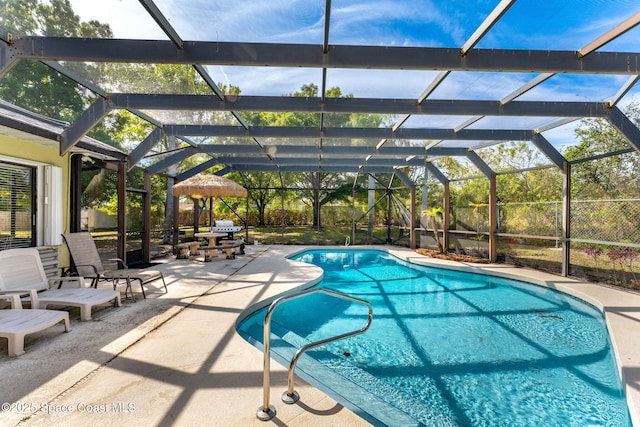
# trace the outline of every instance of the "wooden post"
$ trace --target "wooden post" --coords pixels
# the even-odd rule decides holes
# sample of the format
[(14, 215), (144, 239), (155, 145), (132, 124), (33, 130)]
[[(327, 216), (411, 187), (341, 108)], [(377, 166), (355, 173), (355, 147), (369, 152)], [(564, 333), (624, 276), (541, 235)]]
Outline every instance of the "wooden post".
[(367, 198), (368, 202), (367, 207), (367, 239), (372, 239), (375, 223), (375, 189), (376, 187), (375, 174), (368, 174), (367, 187)]
[(118, 164), (117, 179), (118, 183), (117, 184), (117, 224), (118, 234), (117, 257), (123, 260), (126, 265), (126, 255), (126, 168), (126, 163), (121, 162)]
[(249, 232), (249, 194), (247, 194), (247, 198), (245, 200), (245, 225), (244, 223), (245, 229), (245, 242), (249, 243), (248, 242)]
[(209, 227), (213, 227), (213, 213), (212, 215), (213, 209), (213, 196), (210, 196), (209, 201)]
[(81, 179), (82, 175), (82, 154), (71, 154), (70, 176), (71, 174), (70, 183), (70, 232), (77, 232), (81, 231), (81, 209), (82, 183)]
[(144, 174), (144, 192), (143, 215), (143, 237), (142, 242), (143, 262), (147, 264), (150, 263), (150, 251), (151, 229), (151, 179), (149, 171), (145, 169)]
[(193, 198), (194, 205), (193, 214), (193, 223), (194, 233), (195, 233), (199, 232), (199, 228), (200, 208), (199, 199), (197, 199)]
[(173, 196), (173, 224), (172, 243), (174, 247), (179, 243), (179, 227), (180, 223), (179, 212), (179, 196)]

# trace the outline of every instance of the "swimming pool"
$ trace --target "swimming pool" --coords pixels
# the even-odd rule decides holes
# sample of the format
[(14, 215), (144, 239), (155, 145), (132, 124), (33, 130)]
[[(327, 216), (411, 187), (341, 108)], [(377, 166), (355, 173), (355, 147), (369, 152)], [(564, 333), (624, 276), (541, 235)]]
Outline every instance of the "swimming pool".
[[(370, 301), (374, 308), (374, 323), (365, 334), (327, 345), (301, 357), (296, 373), (375, 424), (400, 425), (538, 426), (542, 425), (583, 426), (631, 426), (631, 421), (602, 314), (594, 308), (574, 298), (546, 288), (506, 279), (414, 265), (402, 261), (384, 252), (364, 250), (308, 251), (294, 258), (322, 267), (326, 275), (318, 286), (336, 290)], [(314, 295), (281, 305), (272, 316), (272, 356), (287, 366), (296, 348), (306, 343), (360, 327), (366, 320), (367, 308), (323, 295)], [(239, 334), (254, 344), (261, 346), (264, 310), (246, 318), (238, 327)]]

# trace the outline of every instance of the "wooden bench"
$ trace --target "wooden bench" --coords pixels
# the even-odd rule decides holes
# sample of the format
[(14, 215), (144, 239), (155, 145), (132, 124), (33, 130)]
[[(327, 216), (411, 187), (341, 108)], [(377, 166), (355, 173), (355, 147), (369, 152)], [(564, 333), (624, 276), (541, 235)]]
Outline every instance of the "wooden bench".
[(213, 257), (217, 257), (218, 254), (217, 251), (223, 251), (226, 255), (226, 259), (235, 259), (236, 251), (233, 249), (238, 248), (237, 254), (244, 255), (244, 248), (245, 244), (243, 240), (238, 240), (236, 241), (230, 241), (226, 243), (221, 242), (221, 244), (213, 246), (200, 246), (200, 250), (204, 251), (204, 261), (209, 262)]
[(194, 256), (198, 254), (200, 243), (196, 241), (191, 242), (186, 242), (180, 243), (175, 246), (176, 252), (177, 250), (176, 257), (178, 259), (187, 259), (191, 256)]

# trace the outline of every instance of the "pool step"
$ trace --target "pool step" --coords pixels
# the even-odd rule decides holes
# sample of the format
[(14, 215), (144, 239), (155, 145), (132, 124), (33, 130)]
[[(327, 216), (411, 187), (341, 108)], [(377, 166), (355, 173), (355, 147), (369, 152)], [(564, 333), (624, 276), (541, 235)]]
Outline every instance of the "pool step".
[[(429, 425), (445, 427), (454, 427), (460, 424), (447, 415), (425, 405), (425, 403), (409, 394), (399, 390), (393, 386), (360, 368), (341, 358), (333, 358), (328, 360), (324, 361), (325, 365), (334, 371), (339, 375), (351, 381), (355, 381), (362, 389), (374, 396), (373, 391), (379, 395), (384, 395), (386, 400), (384, 404), (388, 407), (392, 407), (401, 411), (410, 417), (412, 423), (402, 422), (402, 425), (414, 425), (417, 421), (419, 426)], [(397, 420), (394, 416), (393, 420)]]
[[(340, 401), (363, 418), (367, 419), (365, 412), (374, 418), (373, 424), (413, 426), (435, 425), (445, 427), (452, 427), (460, 425), (445, 414), (439, 412), (431, 408), (425, 407), (424, 403), (410, 395), (401, 391), (384, 381), (370, 374), (353, 363), (347, 356), (341, 357), (329, 352), (326, 347), (340, 345), (339, 342), (313, 350), (314, 354), (320, 361), (305, 357), (300, 358), (296, 371), (297, 375), (320, 389), (333, 398)], [(287, 367), (296, 349), (310, 342), (294, 332), (281, 330), (279, 335), (281, 343), (278, 348), (272, 347), (273, 351), (285, 361)], [(347, 399), (349, 402), (358, 401), (363, 403), (358, 408), (358, 403), (346, 404)], [(381, 395), (386, 396), (387, 402), (376, 396)], [(320, 382), (315, 378), (322, 378)], [(284, 342), (290, 346), (282, 345)]]

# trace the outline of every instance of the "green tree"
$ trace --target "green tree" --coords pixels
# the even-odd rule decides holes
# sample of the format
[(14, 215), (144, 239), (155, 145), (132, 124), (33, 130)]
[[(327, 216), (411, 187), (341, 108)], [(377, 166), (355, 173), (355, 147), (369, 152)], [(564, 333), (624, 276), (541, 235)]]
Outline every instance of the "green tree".
[[(73, 121), (96, 97), (85, 88), (38, 61), (20, 61), (2, 80), (0, 87), (0, 98), (45, 116), (65, 121)], [(17, 36), (26, 35), (38, 35), (64, 37), (113, 37), (112, 33), (108, 25), (94, 21), (84, 22), (74, 13), (69, 0), (52, 0), (47, 2), (38, 0), (0, 0), (0, 28)], [(88, 162), (85, 171), (82, 175), (83, 185), (83, 206), (107, 209), (106, 205), (116, 192), (115, 174)], [(92, 130), (91, 135), (104, 142), (119, 147), (105, 125), (101, 124)], [(74, 64), (76, 71), (85, 75), (99, 75), (100, 64)], [(119, 129), (124, 127), (123, 120), (117, 117), (110, 122), (108, 127)]]
[(440, 234), (438, 230), (438, 223), (437, 219), (442, 216), (443, 213), (441, 208), (432, 207), (424, 211), (423, 214), (427, 215), (431, 219), (434, 236), (437, 246), (438, 252), (443, 253), (444, 249), (440, 238)]
[[(106, 64), (101, 83), (106, 87), (117, 88), (118, 91), (144, 93), (210, 94), (212, 90), (192, 66), (175, 64)], [(123, 109), (109, 115), (102, 123), (107, 127), (111, 134), (108, 138), (113, 139), (127, 150), (132, 150), (152, 132), (155, 126)], [(176, 123), (205, 124), (212, 123), (231, 124), (228, 115), (222, 112), (204, 111), (195, 112), (189, 111), (158, 111), (153, 113), (153, 117), (164, 123)], [(172, 177), (161, 180), (152, 180), (152, 206), (162, 206), (164, 214), (164, 227), (163, 243), (170, 243), (170, 231), (173, 221), (173, 197), (171, 189), (174, 183)], [(163, 137), (143, 162), (143, 167), (163, 158), (163, 154), (187, 147), (188, 143), (172, 137)], [(207, 155), (199, 154), (170, 167), (168, 171), (168, 175), (175, 175), (209, 159)], [(219, 88), (226, 94), (240, 94), (239, 88), (220, 84)], [(204, 138), (191, 138), (194, 143), (212, 142)], [(164, 184), (164, 188), (158, 187)]]
[[(66, 121), (71, 121), (81, 113), (91, 101), (93, 95), (80, 85), (37, 61), (21, 61), (3, 77), (3, 83), (0, 87), (0, 98), (4, 100), (49, 117)], [(52, 0), (48, 2), (33, 0), (0, 0), (0, 28), (16, 35), (37, 35), (71, 37), (112, 37), (112, 33), (108, 25), (95, 21), (83, 22), (73, 11), (69, 0)], [(99, 67), (96, 65), (82, 65), (85, 69)]]
[(265, 225), (265, 212), (268, 205), (272, 199), (277, 195), (277, 190), (272, 189), (281, 186), (281, 182), (277, 173), (265, 172), (250, 172), (248, 173), (243, 173), (242, 176), (245, 186), (250, 189), (248, 193), (249, 200), (255, 205), (258, 213), (258, 225)]
[[(316, 228), (321, 226), (320, 210), (322, 206), (335, 201), (346, 200), (351, 194), (351, 187), (346, 181), (345, 174), (315, 172), (306, 172), (302, 173), (291, 173), (285, 174), (285, 181), (301, 189), (297, 191), (300, 200), (312, 208), (313, 212), (313, 224)], [(320, 128), (322, 121), (322, 126), (329, 127), (368, 126), (375, 127), (380, 126), (386, 118), (381, 115), (373, 115), (342, 113), (332, 113), (323, 115), (316, 113), (288, 112), (264, 112), (253, 114), (249, 116), (251, 124), (257, 126), (299, 126)], [(300, 89), (289, 96), (304, 97), (318, 97), (318, 86), (311, 84), (304, 84)], [(354, 95), (344, 95), (339, 87), (333, 87), (326, 91), (325, 96), (331, 98), (350, 98)]]
[(479, 153), (485, 162), (491, 166), (495, 172), (510, 172), (501, 174), (497, 178), (497, 196), (501, 203), (527, 202), (556, 201), (561, 199), (562, 172), (556, 167), (543, 168), (550, 163), (539, 151), (525, 142), (510, 142), (483, 150)]
[[(631, 198), (640, 197), (640, 176), (637, 172), (640, 168), (640, 157), (637, 152), (599, 157), (600, 156), (629, 148), (629, 144), (624, 138), (609, 122), (602, 119), (584, 119), (575, 132), (580, 141), (577, 145), (567, 148), (564, 153), (565, 157), (570, 160), (584, 159), (593, 157), (593, 160), (579, 163), (572, 168), (572, 193), (575, 198), (582, 199), (609, 198)], [(625, 110), (625, 114), (638, 126), (640, 122), (640, 106), (636, 103), (629, 105)]]
[(296, 192), (303, 203), (311, 208), (313, 213), (313, 227), (322, 227), (320, 210), (323, 206), (336, 201), (345, 201), (351, 196), (352, 188), (350, 184), (346, 182), (345, 174), (314, 172), (306, 172), (300, 173), (290, 174), (290, 179), (294, 186), (299, 188)]
[[(500, 173), (497, 178), (497, 199), (502, 203), (534, 201), (555, 201), (561, 198), (562, 171), (554, 167), (545, 167), (549, 162), (540, 152), (524, 142), (509, 142), (477, 151), (479, 155), (495, 172)], [(463, 205), (488, 203), (488, 180), (484, 178), (460, 180), (457, 187), (452, 189), (452, 204)], [(451, 158), (445, 158), (437, 160), (437, 165), (442, 172), (451, 179), (459, 179), (472, 176), (479, 176), (476, 168), (468, 163)]]

